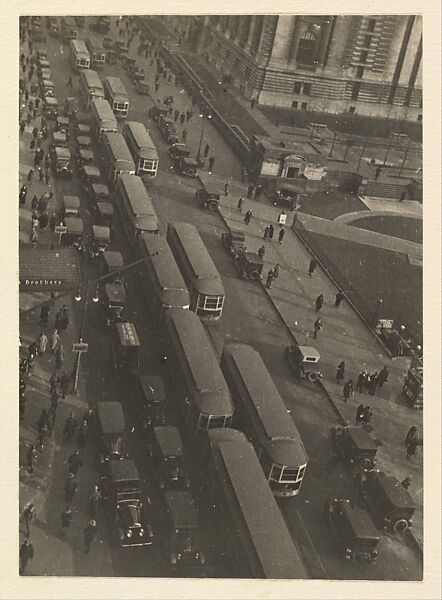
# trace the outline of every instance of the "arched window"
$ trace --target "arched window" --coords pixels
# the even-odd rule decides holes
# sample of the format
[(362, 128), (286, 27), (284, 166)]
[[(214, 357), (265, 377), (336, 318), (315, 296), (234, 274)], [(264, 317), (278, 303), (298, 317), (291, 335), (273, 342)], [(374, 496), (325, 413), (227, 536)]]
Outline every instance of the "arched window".
[(296, 58), (296, 61), (302, 64), (310, 65), (314, 64), (315, 59), (316, 37), (314, 33), (310, 31), (306, 31), (301, 37), (299, 41)]

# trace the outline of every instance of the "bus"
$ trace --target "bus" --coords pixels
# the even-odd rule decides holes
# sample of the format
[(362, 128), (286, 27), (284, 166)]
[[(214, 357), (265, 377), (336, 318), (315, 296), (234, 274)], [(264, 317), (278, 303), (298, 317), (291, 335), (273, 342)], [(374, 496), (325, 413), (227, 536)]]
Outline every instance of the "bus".
[(109, 103), (114, 113), (117, 118), (123, 118), (127, 117), (129, 106), (129, 96), (124, 86), (118, 77), (109, 76), (104, 79), (104, 86), (105, 96)]
[(74, 70), (80, 71), (84, 69), (89, 69), (90, 65), (90, 56), (85, 44), (83, 40), (72, 39), (70, 43), (70, 50), (71, 64)]
[(65, 16), (61, 18), (61, 26), (62, 38), (66, 41), (77, 39), (78, 35), (78, 28), (73, 18), (74, 17)]
[(79, 84), (79, 88), (80, 94), (86, 107), (89, 108), (91, 100), (95, 98), (104, 99), (104, 93), (103, 86), (98, 74), (95, 70), (88, 69), (83, 71), (80, 73)]
[(90, 100), (90, 106), (92, 110), (93, 123), (92, 128), (97, 142), (100, 142), (102, 135), (105, 133), (118, 131), (118, 126), (113, 112), (107, 100), (103, 99), (95, 99)]
[(310, 577), (299, 550), (295, 545), (288, 530), (283, 516), (263, 474), (260, 463), (252, 446), (240, 432), (227, 429), (210, 431), (208, 435), (210, 447), (209, 457), (205, 471), (205, 482), (208, 493), (215, 508), (219, 532), (223, 538), (227, 556), (234, 571), (231, 576), (241, 578), (278, 579), (309, 579)]
[(105, 164), (108, 177), (111, 187), (115, 186), (117, 176), (121, 174), (135, 175), (135, 165), (129, 150), (122, 134), (118, 132), (108, 132), (104, 134), (102, 139), (105, 157)]
[(124, 124), (123, 133), (136, 165), (136, 174), (141, 176), (145, 175), (151, 178), (157, 176), (158, 166), (158, 153), (154, 143), (143, 123), (129, 121)]
[(235, 424), (240, 425), (255, 448), (270, 488), (275, 496), (284, 497), (294, 496), (299, 493), (308, 462), (308, 458), (299, 432), (260, 355), (252, 346), (237, 343), (225, 345), (221, 359), (221, 367), (232, 394), (235, 408)]
[(86, 46), (89, 52), (91, 60), (91, 64), (92, 68), (99, 70), (103, 68), (105, 64), (106, 54), (104, 48), (100, 45), (93, 42), (90, 38), (86, 38)]
[(158, 234), (158, 219), (150, 197), (145, 188), (141, 178), (135, 175), (122, 174), (117, 177), (115, 193), (115, 201), (122, 218), (122, 222), (129, 239), (132, 244), (136, 245), (138, 236), (143, 233), (150, 233)]
[(172, 308), (188, 310), (190, 305), (190, 300), (187, 288), (166, 240), (161, 234), (154, 236), (147, 234), (140, 234), (138, 238), (138, 256), (145, 259), (142, 268), (141, 282), (148, 305), (156, 321), (160, 321), (165, 310)]
[(195, 436), (214, 428), (229, 427), (233, 416), (233, 406), (230, 393), (221, 371), (217, 357), (203, 325), (196, 315), (190, 311), (172, 308), (165, 313), (162, 322), (162, 338), (166, 363), (173, 381), (176, 394), (176, 398), (186, 432), (191, 436)]
[(225, 296), (225, 291), (222, 280), (195, 226), (185, 223), (168, 223), (167, 239), (190, 293), (191, 303), (191, 309), (201, 318), (207, 320), (219, 320), (222, 314)]

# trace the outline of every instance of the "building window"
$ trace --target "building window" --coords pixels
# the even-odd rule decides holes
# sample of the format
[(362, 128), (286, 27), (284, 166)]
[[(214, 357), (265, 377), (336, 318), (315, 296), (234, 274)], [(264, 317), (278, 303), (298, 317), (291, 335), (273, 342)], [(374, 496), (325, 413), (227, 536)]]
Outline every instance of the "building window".
[(297, 109), (298, 107), (298, 101), (292, 101), (292, 106), (291, 104), (292, 108), (293, 108)]
[(303, 102), (301, 105), (301, 109), (303, 110), (307, 110), (308, 105), (307, 102)]
[(368, 18), (367, 27), (367, 31), (369, 32), (373, 32), (375, 28), (376, 23), (376, 19), (371, 19), (373, 18), (369, 19)]
[(304, 83), (303, 90), (303, 94), (309, 96), (311, 91), (311, 83)]
[(363, 43), (363, 47), (366, 48), (370, 47), (372, 38), (371, 35), (365, 35), (364, 38)]
[(422, 114), (418, 114), (417, 119), (417, 121), (420, 121), (421, 123), (422, 119)]
[(352, 100), (357, 100), (359, 95), (361, 83), (359, 82), (354, 82), (353, 85), (351, 97)]
[(298, 44), (296, 59), (300, 64), (313, 65), (315, 61), (315, 57), (316, 37), (311, 31), (306, 31), (302, 36)]
[(294, 83), (293, 92), (297, 94), (301, 94), (302, 84), (301, 82), (296, 82)]
[(354, 106), (350, 106), (349, 109), (349, 113), (350, 113), (354, 114), (356, 111), (356, 107)]
[(360, 58), (359, 62), (364, 63), (368, 62), (367, 61), (368, 56), (368, 52), (366, 51), (361, 51), (360, 56)]

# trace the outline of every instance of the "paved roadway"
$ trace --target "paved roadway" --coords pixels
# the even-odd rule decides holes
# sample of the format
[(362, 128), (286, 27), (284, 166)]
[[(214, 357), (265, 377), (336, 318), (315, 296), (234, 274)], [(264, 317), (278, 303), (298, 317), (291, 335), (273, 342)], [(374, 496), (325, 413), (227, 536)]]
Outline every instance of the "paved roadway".
[[(416, 562), (405, 547), (394, 539), (384, 538), (381, 549), (388, 558), (369, 566), (347, 562), (337, 557), (333, 541), (321, 515), (323, 505), (327, 497), (354, 497), (354, 486), (341, 464), (332, 464), (329, 427), (336, 422), (336, 418), (325, 398), (314, 388), (297, 385), (282, 357), (281, 349), (290, 342), (286, 329), (260, 287), (240, 280), (220, 242), (223, 226), (218, 216), (201, 210), (194, 201), (195, 183), (190, 179), (178, 177), (170, 168), (165, 145), (158, 131), (148, 118), (146, 112), (152, 101), (136, 94), (120, 63), (109, 68), (107, 64), (101, 76), (111, 73), (121, 77), (129, 92), (131, 105), (128, 118), (144, 122), (150, 130), (160, 154), (160, 172), (154, 183), (148, 185), (164, 230), (168, 221), (181, 220), (197, 224), (203, 238), (224, 280), (227, 298), (223, 317), (218, 327), (211, 329), (212, 338), (219, 353), (224, 340), (240, 340), (252, 344), (261, 354), (299, 428), (311, 461), (300, 497), (280, 502), (289, 530), (301, 549), (313, 577), (351, 579), (418, 579), (420, 575)], [(120, 400), (124, 404), (129, 421), (133, 423), (130, 397), (122, 382), (115, 381), (109, 366), (109, 339), (102, 326), (99, 305), (91, 306), (87, 316), (85, 337), (91, 345), (85, 369), (86, 388), (89, 398)], [(145, 373), (159, 373), (161, 369), (158, 352), (158, 332), (149, 317), (135, 275), (129, 279), (129, 313), (136, 324), (142, 341), (141, 366)], [(164, 555), (158, 543), (151, 549), (121, 550), (111, 544), (112, 567), (117, 576), (170, 575)], [(222, 176), (239, 178), (240, 165), (216, 131), (207, 123), (204, 144), (207, 139), (216, 158), (215, 171)], [(59, 39), (48, 38), (48, 44), (53, 79), (61, 101), (69, 72), (67, 46), (62, 52)], [(154, 530), (158, 531), (159, 500), (149, 483), (150, 475), (143, 442), (135, 433), (131, 436), (130, 447), (143, 478), (146, 493), (151, 497), (154, 517)], [(197, 493), (201, 508), (203, 542), (211, 564), (216, 565), (220, 549), (216, 543), (218, 536), (212, 527), (208, 513)], [(199, 117), (194, 117), (188, 126), (188, 143), (196, 152), (200, 134)], [(131, 260), (131, 252), (118, 229), (113, 248), (122, 250), (126, 263)], [(190, 108), (190, 100), (175, 87), (173, 92), (181, 108)], [(76, 193), (75, 177), (71, 182), (61, 182), (65, 193)], [(221, 569), (213, 569), (210, 575), (229, 576)], [(168, 93), (169, 86), (163, 83), (159, 92), (162, 97)], [(143, 58), (139, 61), (148, 73), (149, 61)], [(134, 39), (132, 54), (136, 56), (137, 38)], [(82, 200), (82, 211), (85, 216), (87, 207)]]

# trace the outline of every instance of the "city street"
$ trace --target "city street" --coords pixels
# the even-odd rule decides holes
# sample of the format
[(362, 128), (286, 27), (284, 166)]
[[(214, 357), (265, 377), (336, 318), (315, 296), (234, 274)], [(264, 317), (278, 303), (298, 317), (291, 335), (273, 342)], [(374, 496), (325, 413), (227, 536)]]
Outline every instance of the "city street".
[[(174, 95), (174, 106), (181, 111), (191, 110), (192, 102), (183, 88), (161, 79), (158, 94), (153, 92), (155, 73), (151, 57), (137, 56), (139, 38), (137, 33), (129, 53), (143, 69), (151, 87), (151, 97), (137, 94), (120, 61), (113, 65), (106, 64), (100, 75), (101, 79), (110, 74), (120, 77), (130, 96), (129, 120), (144, 123), (157, 147), (160, 167), (156, 179), (146, 185), (160, 220), (160, 232), (165, 233), (169, 222), (181, 221), (195, 224), (222, 277), (227, 294), (221, 321), (207, 328), (219, 357), (226, 342), (239, 341), (252, 345), (261, 355), (299, 430), (309, 458), (306, 476), (299, 496), (278, 501), (294, 543), (299, 548), (312, 578), (356, 580), (420, 580), (422, 576), (422, 558), (403, 536), (380, 532), (379, 560), (369, 565), (345, 560), (338, 556), (335, 542), (323, 515), (324, 503), (331, 498), (347, 498), (361, 506), (360, 492), (348, 469), (333, 454), (330, 429), (343, 423), (322, 387), (297, 381), (283, 354), (300, 332), (305, 333), (315, 319), (311, 304), (319, 291), (333, 295), (335, 291), (325, 273), (318, 269), (313, 287), (304, 277), (309, 255), (288, 226), (283, 248), (267, 248), (265, 274), (274, 263), (280, 262), (283, 271), (276, 287), (268, 292), (262, 284), (241, 279), (221, 241), (221, 235), (231, 224), (246, 229), (235, 209), (237, 198), (247, 190), (241, 183), (242, 164), (207, 118), (201, 145), (210, 144), (210, 156), (215, 157), (214, 174), (231, 183), (229, 197), (223, 199), (220, 214), (204, 211), (194, 198), (199, 181), (178, 175), (172, 167), (166, 145), (155, 123), (148, 115), (149, 108), (164, 96)], [(184, 574), (172, 572), (162, 538), (162, 499), (152, 480), (146, 440), (138, 430), (133, 395), (123, 380), (116, 378), (111, 366), (109, 333), (105, 328), (102, 303), (73, 306), (70, 299), (71, 323), (65, 339), (66, 350), (77, 340), (84, 309), (84, 339), (89, 345), (88, 354), (82, 356), (79, 393), (63, 400), (53, 440), (49, 444), (40, 467), (38, 490), (33, 490), (33, 479), (25, 474), (21, 481), (20, 508), (30, 501), (38, 502), (38, 519), (34, 524), (33, 544), (37, 555), (26, 571), (27, 575), (125, 576), (175, 577)], [(103, 400), (123, 403), (129, 437), (129, 451), (139, 470), (155, 536), (153, 547), (120, 549), (103, 510), (98, 515), (99, 541), (86, 557), (81, 546), (82, 529), (87, 523), (87, 496), (97, 479), (97, 455), (94, 440), (90, 439), (82, 455), (84, 464), (72, 536), (62, 540), (59, 533), (59, 514), (63, 508), (61, 481), (66, 470), (66, 458), (76, 446), (63, 441), (62, 425), (71, 409), (79, 419), (86, 408)], [(170, 423), (178, 424), (171, 386), (163, 366), (158, 327), (148, 311), (136, 268), (131, 268), (125, 276), (128, 286), (128, 316), (136, 326), (141, 341), (140, 370), (142, 374), (160, 374), (166, 379)], [(342, 306), (345, 317), (336, 317), (333, 327), (343, 333), (343, 342), (334, 346), (331, 340), (320, 342), (319, 349), (324, 355), (323, 376), (332, 381), (340, 353), (354, 370), (369, 355), (383, 366), (384, 354), (349, 306)], [(207, 556), (207, 577), (229, 577), (229, 570), (220, 559), (223, 548), (201, 481), (197, 461), (192, 461), (192, 489), (198, 509), (202, 544)], [(78, 95), (78, 76), (73, 74), (73, 90), (66, 87), (71, 71), (68, 46), (58, 38), (48, 36), (47, 46), (52, 75), (60, 107), (67, 96)], [(81, 212), (88, 238), (93, 220), (89, 203), (80, 190), (78, 175), (75, 169), (72, 180), (56, 179), (53, 185), (58, 203), (64, 193), (81, 196)], [(275, 219), (276, 209), (250, 202), (254, 217), (247, 231), (249, 248), (255, 250), (261, 245), (263, 225)], [(195, 157), (199, 148), (203, 122), (194, 106), (191, 121), (176, 127), (179, 132), (187, 130), (187, 143)], [(125, 265), (137, 260), (117, 219), (111, 248), (122, 252)], [(43, 381), (41, 394), (47, 394), (53, 359), (44, 357), (32, 375), (31, 389), (36, 390), (39, 378)], [(25, 346), (37, 336), (38, 310), (20, 326)], [(395, 412), (405, 432), (415, 415), (401, 405)], [(392, 425), (394, 444), (385, 438), (388, 454), (381, 462), (390, 464), (390, 452), (395, 453), (400, 430)], [(99, 276), (98, 267), (83, 261), (83, 276), (91, 281)], [(102, 40), (102, 36), (88, 29), (87, 25), (79, 36)], [(379, 403), (376, 417), (380, 421), (387, 416), (387, 409)], [(421, 455), (413, 466), (421, 483)], [(350, 357), (347, 335), (351, 336), (356, 356)], [(23, 427), (20, 433), (20, 444), (29, 443)], [(112, 17), (112, 36), (117, 36), (117, 19)], [(103, 161), (99, 147), (93, 146), (94, 154)], [(38, 411), (29, 422), (28, 429), (38, 416)], [(70, 351), (69, 364), (74, 363)]]

